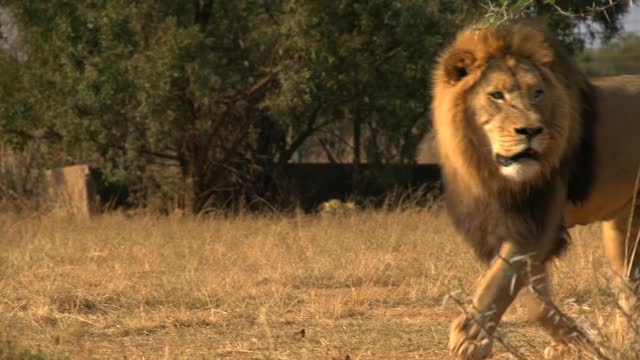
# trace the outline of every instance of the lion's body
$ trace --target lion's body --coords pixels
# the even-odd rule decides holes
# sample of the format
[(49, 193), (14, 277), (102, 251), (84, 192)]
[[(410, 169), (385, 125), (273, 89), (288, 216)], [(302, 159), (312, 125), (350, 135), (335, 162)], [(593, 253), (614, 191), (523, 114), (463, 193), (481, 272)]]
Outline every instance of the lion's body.
[(631, 201), (640, 164), (640, 76), (617, 76), (619, 77), (598, 78), (591, 80), (594, 86), (597, 112), (594, 131), (595, 149), (595, 175), (590, 195), (580, 206), (568, 203), (565, 213), (565, 222), (570, 226), (578, 224), (582, 225), (598, 221), (605, 221), (613, 218)]
[[(452, 326), (450, 344), (452, 351), (462, 358), (480, 358), (488, 355), (491, 345), (490, 336), (504, 312), (521, 289), (532, 316), (560, 343), (574, 342), (589, 345), (589, 338), (551, 304), (544, 263), (560, 252), (566, 243), (566, 227), (602, 221), (606, 252), (617, 272), (626, 277), (628, 269), (638, 269), (638, 260), (630, 261), (631, 248), (624, 249), (627, 231), (638, 231), (637, 221), (628, 229), (629, 219), (640, 166), (640, 76), (625, 76), (588, 80), (559, 48), (552, 36), (542, 26), (525, 20), (496, 26), (469, 28), (458, 35), (456, 40), (444, 53), (435, 71), (433, 108), (434, 124), (450, 213), (454, 223), (479, 256), (487, 261), (497, 258), (483, 277), (474, 296), (475, 323), (463, 314)], [(633, 214), (640, 221), (639, 211)]]

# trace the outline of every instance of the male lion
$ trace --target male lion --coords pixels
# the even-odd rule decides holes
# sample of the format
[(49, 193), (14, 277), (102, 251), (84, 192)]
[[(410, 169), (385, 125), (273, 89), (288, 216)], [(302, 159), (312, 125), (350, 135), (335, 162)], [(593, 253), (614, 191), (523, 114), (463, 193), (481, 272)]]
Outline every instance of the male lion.
[(449, 347), (456, 356), (467, 360), (489, 357), (492, 343), (491, 336), (505, 311), (520, 291), (531, 317), (539, 322), (555, 341), (557, 346), (548, 349), (547, 355), (573, 344), (594, 349), (586, 334), (551, 302), (545, 264), (562, 251), (568, 237), (566, 229), (577, 224), (602, 222), (606, 254), (619, 275), (633, 286), (637, 283), (640, 265), (633, 241), (640, 227), (640, 208), (634, 212), (636, 184), (640, 162), (640, 76), (625, 76), (588, 80), (559, 48), (555, 40), (543, 26), (533, 21), (521, 20), (497, 25), (470, 27), (460, 33), (452, 45), (443, 52), (434, 74), (433, 120), (443, 173), (449, 212), (455, 226), (480, 257), (490, 263), (475, 292), (471, 309), (456, 319), (451, 327)]

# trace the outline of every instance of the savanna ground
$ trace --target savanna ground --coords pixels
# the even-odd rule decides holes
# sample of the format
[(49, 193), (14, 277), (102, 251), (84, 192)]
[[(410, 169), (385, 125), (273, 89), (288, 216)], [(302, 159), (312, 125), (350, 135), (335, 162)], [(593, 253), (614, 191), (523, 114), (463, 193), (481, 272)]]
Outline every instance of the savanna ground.
[[(48, 215), (0, 215), (0, 336), (17, 342), (19, 346), (76, 359), (218, 359), (447, 359), (446, 343), (449, 323), (461, 311), (453, 300), (444, 301), (449, 293), (459, 291), (458, 298), (471, 291), (483, 267), (454, 233), (440, 205), (430, 209), (360, 210), (330, 215), (218, 215), (178, 219), (141, 215), (105, 214), (89, 221), (72, 220)], [(611, 321), (606, 276), (607, 270), (597, 226), (572, 229), (573, 242), (569, 253), (552, 263), (556, 302), (585, 325), (597, 328)], [(508, 343), (528, 358), (538, 359), (550, 339), (534, 324), (527, 321), (523, 307), (517, 301), (506, 315), (500, 329), (506, 334)], [(514, 358), (498, 343), (494, 348), (495, 358)]]

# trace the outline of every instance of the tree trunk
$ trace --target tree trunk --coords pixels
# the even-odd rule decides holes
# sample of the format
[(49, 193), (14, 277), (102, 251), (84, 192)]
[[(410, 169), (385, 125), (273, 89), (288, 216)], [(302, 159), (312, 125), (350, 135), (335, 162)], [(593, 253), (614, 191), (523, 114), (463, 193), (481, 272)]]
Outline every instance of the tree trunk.
[(196, 212), (196, 199), (197, 199), (195, 182), (194, 178), (192, 174), (188, 174), (184, 177), (183, 200), (183, 210), (186, 212), (184, 213), (193, 214)]
[(352, 190), (354, 194), (358, 194), (360, 180), (361, 148), (361, 119), (360, 108), (359, 104), (356, 104), (354, 113), (353, 124), (353, 161), (352, 184)]
[(187, 158), (186, 154), (179, 154), (179, 159), (180, 171), (182, 179), (182, 186), (181, 193), (179, 197), (177, 207), (187, 213), (192, 213), (193, 209), (194, 201), (194, 180), (191, 171), (191, 165)]

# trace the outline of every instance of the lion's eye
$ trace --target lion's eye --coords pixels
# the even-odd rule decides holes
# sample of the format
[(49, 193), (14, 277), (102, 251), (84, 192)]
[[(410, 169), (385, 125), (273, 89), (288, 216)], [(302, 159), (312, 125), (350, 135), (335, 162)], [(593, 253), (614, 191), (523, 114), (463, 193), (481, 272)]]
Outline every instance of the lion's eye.
[(489, 93), (489, 95), (492, 99), (497, 100), (504, 100), (504, 95), (503, 93), (499, 91), (497, 91)]
[(537, 89), (536, 91), (535, 89), (534, 95), (534, 99), (538, 100), (539, 99), (541, 98), (544, 93), (545, 92), (541, 89)]

